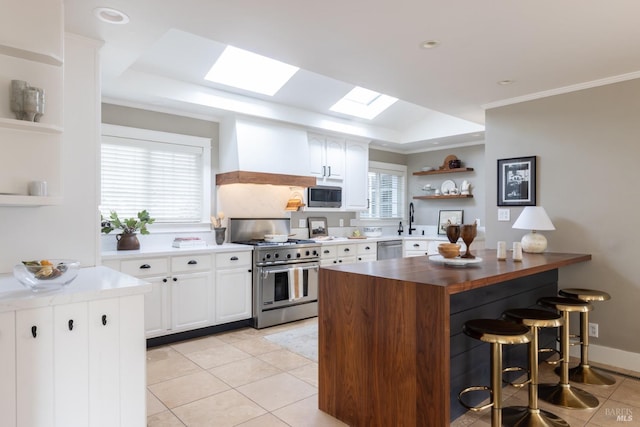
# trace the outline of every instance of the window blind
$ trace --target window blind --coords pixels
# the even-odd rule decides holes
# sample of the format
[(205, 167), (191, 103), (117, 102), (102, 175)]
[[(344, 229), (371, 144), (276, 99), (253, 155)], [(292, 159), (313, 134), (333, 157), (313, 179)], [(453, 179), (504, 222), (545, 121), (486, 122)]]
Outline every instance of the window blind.
[(361, 213), (360, 218), (373, 219), (402, 219), (404, 215), (405, 195), (405, 183), (406, 179), (404, 171), (379, 168), (370, 168), (368, 175), (368, 188), (370, 204), (369, 209), (365, 212)]
[(101, 213), (107, 218), (111, 211), (116, 211), (121, 218), (135, 216), (140, 211), (146, 209), (157, 222), (196, 223), (201, 221), (203, 206), (203, 147), (107, 136), (103, 136), (101, 148)]

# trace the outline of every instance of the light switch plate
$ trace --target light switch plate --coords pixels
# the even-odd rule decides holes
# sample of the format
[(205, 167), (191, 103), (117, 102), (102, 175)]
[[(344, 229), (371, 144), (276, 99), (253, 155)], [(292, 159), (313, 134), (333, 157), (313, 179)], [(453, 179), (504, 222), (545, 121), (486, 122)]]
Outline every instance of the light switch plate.
[(342, 227), (344, 226), (344, 220), (345, 219), (341, 218), (339, 220), (339, 226)]
[(298, 227), (301, 228), (305, 228), (306, 226), (306, 219), (299, 219), (299, 222)]
[(510, 221), (510, 209), (498, 209), (498, 221)]

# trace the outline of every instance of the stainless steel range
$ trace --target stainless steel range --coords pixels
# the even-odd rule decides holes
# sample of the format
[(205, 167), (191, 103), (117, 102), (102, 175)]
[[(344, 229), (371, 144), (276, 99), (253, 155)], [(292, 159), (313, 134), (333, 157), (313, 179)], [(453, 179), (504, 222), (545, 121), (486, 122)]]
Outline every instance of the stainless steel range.
[(230, 241), (234, 243), (254, 245), (253, 258), (253, 313), (254, 327), (261, 328), (317, 316), (318, 273), (320, 265), (320, 244), (311, 240), (289, 239), (284, 242), (269, 242), (264, 239), (264, 235), (288, 235), (290, 231), (289, 219), (229, 219)]

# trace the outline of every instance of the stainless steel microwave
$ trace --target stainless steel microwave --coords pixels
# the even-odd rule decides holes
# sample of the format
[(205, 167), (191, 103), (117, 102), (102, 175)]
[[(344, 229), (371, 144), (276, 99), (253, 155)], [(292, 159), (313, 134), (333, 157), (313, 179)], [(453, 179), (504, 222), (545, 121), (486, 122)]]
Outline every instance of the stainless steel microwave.
[(334, 186), (316, 186), (308, 188), (308, 192), (307, 205), (310, 207), (340, 208), (342, 204), (342, 187)]

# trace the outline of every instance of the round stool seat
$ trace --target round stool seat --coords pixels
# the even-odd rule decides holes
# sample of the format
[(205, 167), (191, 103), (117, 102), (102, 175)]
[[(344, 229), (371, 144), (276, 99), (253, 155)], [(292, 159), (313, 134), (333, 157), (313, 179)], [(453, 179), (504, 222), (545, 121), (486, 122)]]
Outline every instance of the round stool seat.
[(576, 298), (558, 297), (543, 297), (538, 300), (538, 304), (546, 307), (553, 308), (559, 311), (572, 312), (585, 312), (592, 311), (593, 307), (589, 302), (583, 301)]
[(529, 328), (523, 325), (498, 319), (474, 319), (466, 322), (463, 327), (464, 333), (471, 337), (487, 343), (508, 344), (515, 344), (528, 343), (531, 338)]
[(579, 299), (579, 300), (591, 302), (592, 301), (606, 301), (611, 299), (610, 295), (606, 292), (597, 290), (580, 288), (569, 288), (563, 289), (558, 291), (561, 296)]
[(529, 327), (558, 327), (563, 324), (562, 317), (558, 314), (552, 311), (527, 308), (520, 308), (518, 309), (511, 309), (504, 312), (503, 315), (507, 320), (511, 320)]

